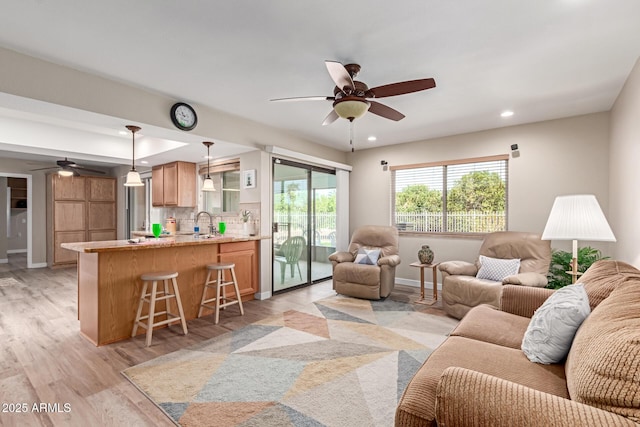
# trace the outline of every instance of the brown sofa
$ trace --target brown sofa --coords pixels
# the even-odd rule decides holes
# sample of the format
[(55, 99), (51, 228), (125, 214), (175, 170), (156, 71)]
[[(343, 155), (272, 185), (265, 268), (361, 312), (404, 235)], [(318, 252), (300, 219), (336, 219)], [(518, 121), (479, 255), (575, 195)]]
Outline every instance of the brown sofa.
[(529, 321), (535, 310), (554, 291), (547, 289), (510, 285), (504, 286), (499, 309), (484, 304), (471, 309), (445, 342), (432, 353), (408, 384), (397, 407), (395, 422), (396, 426), (605, 426), (636, 426), (640, 419), (640, 271), (627, 263), (607, 260), (594, 263), (580, 279), (585, 286), (592, 311), (577, 331), (567, 358), (563, 363), (545, 365), (530, 362), (520, 348)]
[(520, 269), (518, 273), (507, 277), (501, 282), (477, 278), (480, 262), (450, 261), (443, 262), (438, 266), (443, 275), (442, 294), (442, 302), (444, 310), (449, 316), (460, 319), (472, 308), (481, 304), (488, 304), (498, 308), (503, 285), (513, 284), (527, 286), (544, 287), (548, 284), (546, 277), (551, 259), (551, 253), (550, 240), (543, 241), (538, 234), (526, 232), (504, 231), (491, 233), (486, 236), (479, 250), (479, 255), (502, 259), (520, 259)]
[[(378, 299), (387, 297), (394, 288), (395, 280), (395, 267), (400, 264), (401, 260), (398, 254), (398, 230), (394, 227), (388, 226), (366, 225), (355, 230), (347, 251), (341, 251), (335, 252), (329, 256), (333, 269), (333, 287), (337, 293), (365, 299)], [(380, 249), (380, 256), (375, 265), (354, 264), (359, 248), (370, 249)]]

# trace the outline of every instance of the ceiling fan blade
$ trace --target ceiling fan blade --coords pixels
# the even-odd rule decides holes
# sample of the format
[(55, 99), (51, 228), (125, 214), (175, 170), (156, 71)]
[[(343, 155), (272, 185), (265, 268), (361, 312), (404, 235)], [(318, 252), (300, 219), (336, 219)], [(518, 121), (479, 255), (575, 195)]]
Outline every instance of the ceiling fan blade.
[(324, 126), (331, 124), (339, 118), (338, 114), (336, 113), (334, 109), (332, 109), (330, 113), (327, 115), (322, 124)]
[(39, 171), (43, 170), (58, 169), (58, 167), (56, 166), (52, 166), (48, 167), (34, 169), (29, 170), (31, 171)]
[(325, 63), (328, 71), (332, 79), (336, 84), (336, 86), (344, 92), (349, 92), (353, 90), (354, 84), (352, 79), (349, 73), (341, 62), (326, 60)]
[(392, 108), (374, 101), (370, 101), (370, 106), (368, 111), (372, 113), (391, 120), (398, 121), (406, 117), (402, 113)]
[(420, 91), (430, 89), (436, 86), (435, 80), (432, 77), (427, 79), (421, 79), (395, 83), (376, 87), (369, 89), (366, 96), (371, 97), (379, 98), (399, 95), (411, 93)]
[(276, 102), (282, 102), (303, 101), (310, 101), (323, 100), (334, 101), (336, 97), (324, 96), (306, 96), (304, 97), (294, 97), (284, 98), (272, 99), (269, 101)]
[(75, 164), (71, 164), (73, 165), (69, 165), (69, 168), (75, 171), (78, 170), (94, 173), (99, 174), (105, 174), (105, 172), (104, 171), (88, 168)]

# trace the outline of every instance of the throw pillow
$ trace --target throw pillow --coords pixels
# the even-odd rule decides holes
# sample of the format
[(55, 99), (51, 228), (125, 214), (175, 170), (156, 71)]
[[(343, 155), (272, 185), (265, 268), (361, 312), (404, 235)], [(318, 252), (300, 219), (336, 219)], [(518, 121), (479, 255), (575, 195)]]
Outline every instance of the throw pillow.
[(488, 257), (481, 255), (479, 257), (480, 267), (476, 276), (477, 278), (490, 280), (500, 282), (507, 277), (518, 273), (520, 268), (520, 259), (500, 259)]
[(521, 347), (528, 359), (533, 362), (545, 364), (558, 363), (566, 357), (570, 349), (577, 330), (590, 313), (589, 299), (583, 284), (575, 284), (557, 290), (537, 309), (531, 319), (524, 336)]
[(358, 264), (377, 265), (377, 262), (380, 255), (380, 249), (370, 249), (360, 248), (354, 262)]

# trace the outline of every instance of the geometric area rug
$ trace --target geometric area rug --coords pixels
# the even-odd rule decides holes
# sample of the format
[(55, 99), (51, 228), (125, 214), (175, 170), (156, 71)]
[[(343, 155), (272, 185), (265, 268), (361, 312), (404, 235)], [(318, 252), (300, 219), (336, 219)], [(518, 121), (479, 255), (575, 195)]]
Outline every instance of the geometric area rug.
[(205, 426), (392, 426), (398, 401), (412, 376), (436, 347), (441, 344), (458, 322), (454, 319), (421, 313), (417, 306), (391, 300), (371, 301), (337, 295), (316, 302), (297, 310), (290, 310), (228, 333), (126, 369), (123, 374), (178, 425), (186, 427)]

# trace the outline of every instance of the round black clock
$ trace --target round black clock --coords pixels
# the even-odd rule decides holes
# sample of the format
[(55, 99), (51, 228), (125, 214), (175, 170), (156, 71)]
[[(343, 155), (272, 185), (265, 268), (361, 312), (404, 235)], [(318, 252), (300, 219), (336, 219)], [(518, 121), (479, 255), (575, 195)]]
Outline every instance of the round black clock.
[(197, 116), (195, 110), (189, 105), (185, 103), (179, 102), (172, 105), (170, 113), (171, 119), (175, 126), (180, 129), (185, 131), (189, 131), (195, 128), (197, 124)]

